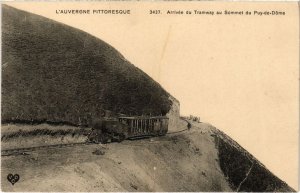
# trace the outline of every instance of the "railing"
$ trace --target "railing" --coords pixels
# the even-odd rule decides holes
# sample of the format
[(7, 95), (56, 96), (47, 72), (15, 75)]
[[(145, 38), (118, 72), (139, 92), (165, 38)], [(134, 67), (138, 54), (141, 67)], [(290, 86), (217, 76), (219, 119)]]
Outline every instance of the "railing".
[(130, 135), (139, 136), (137, 135), (142, 135), (153, 134), (154, 130), (156, 131), (167, 129), (164, 127), (168, 127), (168, 122), (164, 122), (169, 118), (165, 117), (147, 117), (149, 118), (143, 117), (120, 117), (119, 120), (120, 122), (125, 123), (129, 126), (129, 131)]

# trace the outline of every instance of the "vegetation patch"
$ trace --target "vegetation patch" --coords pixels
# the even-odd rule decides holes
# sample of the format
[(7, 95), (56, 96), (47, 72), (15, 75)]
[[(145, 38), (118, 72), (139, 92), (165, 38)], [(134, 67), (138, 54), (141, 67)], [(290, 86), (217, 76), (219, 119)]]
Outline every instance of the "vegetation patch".
[(223, 172), (225, 176), (228, 180), (233, 190), (245, 192), (272, 192), (276, 191), (285, 192), (293, 192), (295, 191), (284, 182), (277, 177), (273, 174), (262, 164), (257, 160), (254, 157), (225, 134), (217, 130), (218, 134), (214, 135), (215, 140), (218, 151), (220, 167)]
[(128, 61), (115, 49), (103, 41), (85, 32), (37, 15), (28, 13), (3, 4), (2, 9), (2, 105), (1, 111), (2, 115), (2, 123), (38, 121), (64, 123), (87, 126), (94, 119), (104, 115), (107, 111), (114, 114), (137, 115), (165, 115), (170, 109), (173, 102), (169, 99), (169, 95), (159, 84), (146, 74)]
[(36, 130), (27, 131), (21, 130), (17, 132), (1, 135), (1, 141), (9, 140), (10, 139), (20, 137), (31, 137), (43, 135), (56, 136), (61, 136), (70, 135), (73, 137), (76, 135), (88, 135), (88, 131), (86, 130), (81, 129), (75, 130), (71, 129), (65, 130), (60, 129), (56, 130), (42, 129), (34, 129)]

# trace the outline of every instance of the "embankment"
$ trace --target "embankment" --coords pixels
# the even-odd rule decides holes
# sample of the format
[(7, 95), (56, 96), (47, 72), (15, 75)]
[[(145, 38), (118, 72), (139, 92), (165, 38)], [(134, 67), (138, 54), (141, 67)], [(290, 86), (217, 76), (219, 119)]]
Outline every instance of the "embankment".
[(215, 136), (216, 146), (218, 150), (218, 154), (220, 161), (220, 166), (225, 176), (227, 177), (232, 189), (237, 191), (246, 192), (296, 192), (284, 182), (277, 177), (271, 172), (261, 163), (253, 156), (243, 148), (237, 143), (224, 133), (219, 130), (215, 129)]

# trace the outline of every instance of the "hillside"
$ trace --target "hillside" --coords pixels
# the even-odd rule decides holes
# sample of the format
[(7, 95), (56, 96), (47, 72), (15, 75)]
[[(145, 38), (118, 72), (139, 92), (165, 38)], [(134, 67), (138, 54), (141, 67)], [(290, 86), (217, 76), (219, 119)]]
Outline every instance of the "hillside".
[(172, 102), (168, 93), (156, 82), (143, 72), (128, 61), (116, 50), (105, 42), (82, 31), (48, 19), (43, 17), (12, 8), (6, 5), (2, 5), (2, 119), (2, 123), (13, 122), (27, 123), (34, 122), (67, 123), (73, 125), (86, 125), (96, 117), (102, 116), (106, 112), (111, 112), (115, 114), (140, 115), (144, 114), (165, 115), (171, 108)]
[[(82, 146), (40, 149), (32, 151), (24, 151), (24, 154), (8, 156), (2, 156), (2, 177), (1, 181), (2, 187), (2, 191), (26, 191), (45, 192), (52, 191), (59, 192), (63, 191), (74, 192), (119, 192), (136, 191), (140, 192), (153, 191), (167, 191), (171, 192), (184, 191), (231, 191), (230, 186), (223, 174), (217, 160), (218, 154), (214, 142), (214, 138), (207, 132), (201, 134), (200, 130), (193, 129), (189, 132), (185, 131), (180, 133), (168, 134), (167, 136), (141, 140), (127, 140), (120, 143), (112, 143), (103, 145), (99, 144), (93, 144)], [(10, 172), (12, 167), (21, 176), (20, 181), (12, 187), (6, 178), (6, 173)], [(180, 130), (186, 129), (186, 124), (182, 123), (178, 128)], [(45, 176), (41, 181), (41, 176)]]
[[(227, 136), (209, 124), (192, 122), (192, 129), (187, 130), (187, 122), (178, 119), (177, 127), (173, 127), (166, 136), (140, 140), (127, 140), (120, 143), (82, 145), (46, 147), (7, 153), (2, 153), (1, 180), (2, 191), (26, 191), (47, 192), (51, 191), (88, 192), (137, 191), (141, 192), (152, 191), (166, 191), (170, 192), (187, 191), (197, 192), (202, 191), (208, 191), (221, 192), (225, 191), (270, 192), (294, 191), (285, 183), (275, 176), (258, 161)], [(69, 135), (49, 133), (56, 135), (42, 138), (56, 142), (59, 137), (65, 140), (80, 141), (83, 137)], [(6, 179), (7, 174), (13, 171), (20, 175), (20, 181), (13, 186)], [(32, 136), (26, 135), (23, 140), (29, 142), (40, 136)], [(3, 139), (1, 148), (11, 148), (11, 145), (5, 147), (8, 139)], [(53, 131), (62, 130), (66, 126), (58, 126)], [(38, 125), (34, 127), (46, 127), (46, 125)], [(10, 140), (14, 139), (11, 135)]]
[(218, 150), (218, 154), (220, 162), (221, 169), (228, 180), (232, 188), (238, 192), (296, 192), (283, 181), (276, 176), (270, 171), (258, 160), (252, 155), (232, 139), (228, 136), (219, 130), (214, 127), (214, 134), (216, 146)]

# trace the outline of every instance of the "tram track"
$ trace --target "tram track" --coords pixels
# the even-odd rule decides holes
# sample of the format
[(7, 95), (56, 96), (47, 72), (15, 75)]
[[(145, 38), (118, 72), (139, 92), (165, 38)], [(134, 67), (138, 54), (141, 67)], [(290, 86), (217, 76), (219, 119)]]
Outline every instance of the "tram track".
[(66, 147), (70, 147), (78, 145), (90, 145), (94, 143), (83, 142), (79, 142), (77, 143), (59, 144), (52, 145), (48, 145), (32, 147), (19, 148), (13, 149), (9, 149), (1, 150), (1, 156), (8, 156), (16, 154), (20, 154), (32, 151), (48, 148)]
[[(80, 145), (91, 145), (96, 143), (84, 142), (79, 142), (77, 143), (60, 144), (48, 145), (47, 145), (32, 147), (19, 148), (13, 149), (7, 149), (1, 150), (1, 156), (21, 155), (25, 155), (27, 154), (26, 152), (36, 151), (37, 150), (50, 148), (54, 148), (69, 147)], [(166, 135), (170, 135), (184, 132), (188, 130), (189, 129), (183, 129), (183, 130), (166, 133)], [(129, 144), (125, 144), (123, 145), (127, 145)]]
[(183, 130), (171, 132), (167, 133), (166, 135), (174, 134), (183, 132), (189, 130), (187, 129), (183, 129)]

